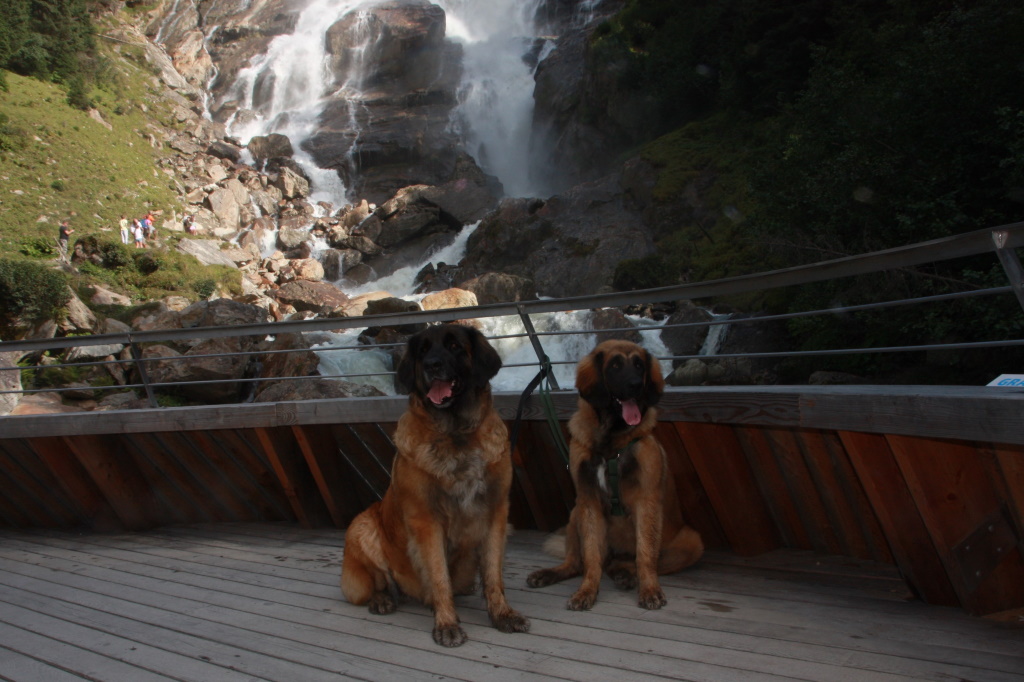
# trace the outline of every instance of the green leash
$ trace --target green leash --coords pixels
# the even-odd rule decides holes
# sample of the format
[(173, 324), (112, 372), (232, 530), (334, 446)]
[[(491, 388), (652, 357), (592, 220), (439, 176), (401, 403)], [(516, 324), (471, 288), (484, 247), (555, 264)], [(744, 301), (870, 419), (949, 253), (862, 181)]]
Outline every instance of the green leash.
[(620, 489), (620, 478), (619, 467), (620, 457), (628, 451), (640, 439), (633, 439), (624, 447), (615, 453), (615, 457), (606, 459), (606, 476), (611, 498), (611, 516), (625, 516), (625, 509), (621, 502)]

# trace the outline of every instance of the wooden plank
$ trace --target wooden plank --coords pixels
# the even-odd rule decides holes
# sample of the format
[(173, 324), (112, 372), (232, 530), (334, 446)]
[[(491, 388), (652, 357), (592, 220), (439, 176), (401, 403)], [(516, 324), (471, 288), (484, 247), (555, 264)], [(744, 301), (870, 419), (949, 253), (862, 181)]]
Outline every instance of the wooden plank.
[(784, 546), (792, 548), (808, 549), (814, 546), (797, 504), (798, 493), (792, 489), (788, 479), (783, 473), (770, 444), (761, 428), (750, 427), (734, 429), (737, 439), (743, 449), (757, 485), (762, 494)]
[(304, 526), (311, 527), (330, 524), (330, 516), (325, 504), (319, 494), (314, 480), (298, 448), (289, 432), (280, 428), (257, 428), (255, 432), (266, 457), (271, 463), (274, 471), (295, 515)]
[(962, 389), (946, 386), (929, 387), (907, 387), (901, 390), (821, 393), (803, 399), (801, 405), (801, 425), (816, 428), (904, 435), (922, 437), (988, 441), (1016, 444), (1024, 444), (1024, 429), (1020, 429), (1020, 414), (1024, 413), (1024, 393), (980, 388)]
[[(693, 421), (839, 430), (955, 438), (1024, 445), (1024, 431), (1018, 428), (1020, 414), (1024, 411), (1024, 393), (983, 387), (873, 386), (742, 387), (668, 387), (661, 403), (663, 421)], [(395, 422), (404, 411), (408, 400), (403, 395), (371, 398), (302, 401), (291, 403), (263, 403), (9, 417), (0, 422), (0, 438), (31, 438), (39, 434), (64, 435), (269, 427), (312, 424)], [(558, 391), (551, 395), (558, 418), (567, 420), (575, 410), (578, 395), (573, 391)], [(517, 393), (495, 393), (495, 406), (505, 420), (514, 418), (519, 397)], [(539, 400), (530, 400), (524, 409), (524, 420), (543, 420), (546, 416)]]
[(710, 424), (677, 422), (676, 428), (680, 435), (681, 442), (694, 466), (732, 549), (742, 555), (753, 555), (778, 547), (780, 543), (778, 531), (771, 518), (770, 512), (756, 483), (734, 430), (730, 427)]
[(45, 464), (69, 500), (81, 510), (80, 517), (83, 523), (90, 524), (95, 530), (110, 530), (123, 528), (114, 510), (95, 483), (62, 438), (50, 437), (37, 438), (29, 440), (31, 448)]
[(1001, 481), (1002, 494), (1007, 502), (1019, 533), (1024, 533), (1024, 446), (1014, 445), (988, 445), (987, 449), (991, 452), (990, 458), (996, 464), (996, 470), (992, 474)]
[(231, 476), (216, 465), (215, 461), (208, 458), (195, 442), (191, 432), (159, 432), (146, 436), (157, 446), (177, 458), (185, 469), (191, 473), (200, 489), (213, 500), (216, 506), (216, 516), (209, 520), (221, 520), (238, 521), (253, 520), (255, 516), (254, 509), (242, 493)]
[(366, 499), (379, 500), (390, 483), (390, 469), (385, 468), (381, 460), (368, 448), (359, 435), (352, 430), (351, 425), (345, 424), (338, 424), (331, 427), (337, 448), (352, 468), (358, 471), (364, 479), (371, 496)]
[(355, 482), (349, 479), (338, 456), (335, 442), (329, 428), (314, 426), (293, 426), (292, 431), (324, 501), (335, 527), (344, 528), (359, 511), (359, 505), (349, 502), (353, 498), (345, 494)]
[[(138, 667), (120, 662), (84, 648), (67, 644), (50, 637), (34, 633), (0, 622), (0, 640), (6, 645), (47, 664), (55, 673), (53, 679), (48, 675), (31, 681), (59, 679), (64, 671), (74, 671), (83, 675), (87, 679), (124, 682), (135, 680), (142, 682), (171, 682), (174, 678), (155, 673)], [(95, 638), (96, 645), (100, 645), (101, 640)], [(0, 621), (5, 617), (0, 616)]]
[(848, 503), (842, 496), (842, 491), (831, 469), (831, 464), (822, 441), (816, 432), (808, 430), (795, 431), (791, 430), (766, 429), (766, 435), (775, 445), (775, 450), (782, 457), (784, 470), (792, 473), (798, 481), (802, 491), (801, 497), (806, 504), (807, 510), (804, 522), (816, 527), (816, 535), (824, 540), (826, 552), (834, 554), (851, 554), (851, 537), (858, 535), (856, 526), (850, 518)]
[(703, 486), (686, 449), (682, 443), (678, 432), (671, 423), (660, 422), (656, 428), (656, 435), (666, 451), (669, 471), (678, 494), (683, 517), (687, 523), (699, 532), (706, 548), (717, 549), (726, 547), (728, 543), (718, 519), (714, 513), (707, 492)]
[(230, 431), (191, 431), (188, 435), (190, 443), (237, 489), (240, 499), (244, 500), (250, 510), (249, 519), (258, 521), (269, 520), (294, 520), (286, 501), (269, 469), (252, 451), (245, 442)]
[[(859, 536), (851, 531), (848, 535), (862, 538), (866, 546), (863, 550), (863, 555), (855, 553), (856, 557), (887, 563), (895, 563), (878, 519), (853, 468), (848, 455), (837, 433), (816, 431), (832, 464), (832, 469), (838, 489), (842, 491), (844, 499), (848, 502), (856, 524), (860, 530)], [(860, 544), (854, 544), (851, 549), (855, 552), (861, 552)]]
[(246, 488), (259, 494), (249, 496), (250, 500), (257, 501), (260, 512), (264, 519), (295, 520), (289, 503), (278, 481), (270, 463), (261, 452), (256, 435), (252, 430), (211, 430), (193, 432), (193, 436), (206, 452), (213, 450), (222, 453), (225, 458), (234, 462), (237, 473), (236, 480), (244, 479)]
[(59, 525), (58, 521), (52, 516), (43, 501), (25, 487), (25, 478), (23, 472), (9, 465), (11, 460), (5, 461), (0, 457), (0, 487), (10, 507), (8, 511), (16, 511), (21, 520), (19, 524), (26, 527), (37, 526), (50, 526)]
[(0, 448), (7, 460), (0, 468), (9, 469), (13, 475), (18, 477), (27, 494), (36, 500), (45, 507), (45, 511), (55, 526), (68, 526), (78, 522), (78, 511), (74, 504), (67, 499), (58, 483), (36, 453), (32, 451), (26, 441), (8, 439), (0, 442)]
[(202, 506), (213, 504), (204, 496), (191, 489), (192, 479), (176, 460), (158, 447), (154, 448), (145, 435), (127, 434), (120, 438), (126, 450), (133, 453), (137, 467), (149, 485), (149, 490), (163, 501), (167, 514), (159, 520), (164, 523), (196, 522), (202, 520), (214, 520), (212, 515), (203, 513)]
[(335, 451), (340, 459), (339, 464), (346, 472), (345, 477), (352, 482), (349, 491), (351, 502), (359, 512), (382, 498), (390, 483), (390, 471), (385, 471), (380, 461), (367, 450), (360, 439), (344, 423), (329, 427), (335, 441)]
[(530, 509), (536, 528), (545, 531), (553, 531), (565, 525), (575, 501), (575, 492), (567, 466), (555, 444), (554, 439), (546, 422), (524, 422), (521, 426), (517, 445), (523, 470), (534, 488), (534, 503)]
[[(991, 568), (978, 568), (977, 572), (989, 571), (987, 575), (969, 575), (962, 559), (954, 551), (958, 545), (999, 513), (1005, 501), (992, 483), (980, 458), (992, 454), (980, 451), (971, 443), (893, 436), (887, 437), (922, 517), (961, 602), (969, 612), (980, 615), (1024, 606), (1024, 561), (1018, 546), (990, 558)], [(968, 551), (976, 553), (996, 550), (978, 542)], [(972, 563), (971, 574), (978, 564)]]
[[(82, 682), (82, 677), (55, 667), (29, 656), (0, 645), (0, 668), (3, 672), (4, 679), (13, 682), (38, 682), (43, 679), (49, 682)], [(0, 638), (6, 634), (0, 628)]]
[(156, 498), (151, 495), (145, 480), (135, 463), (123, 449), (121, 443), (115, 438), (83, 435), (63, 440), (95, 483), (126, 528), (136, 530), (152, 526), (165, 516)]
[(882, 435), (843, 431), (839, 434), (852, 464), (881, 524), (896, 562), (912, 589), (926, 601), (933, 604), (959, 605), (959, 600), (888, 442)]

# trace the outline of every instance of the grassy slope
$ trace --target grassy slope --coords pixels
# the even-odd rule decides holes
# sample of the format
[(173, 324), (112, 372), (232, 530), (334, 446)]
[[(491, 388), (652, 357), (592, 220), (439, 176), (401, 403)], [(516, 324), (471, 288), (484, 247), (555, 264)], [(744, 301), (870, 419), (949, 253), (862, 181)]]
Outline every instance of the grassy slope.
[[(106, 45), (108, 70), (102, 88), (91, 93), (97, 109), (112, 131), (90, 117), (88, 113), (67, 106), (65, 91), (58, 86), (7, 73), (9, 91), (0, 93), (0, 112), (8, 116), (16, 149), (0, 153), (0, 256), (13, 255), (24, 241), (39, 237), (53, 241), (60, 219), (70, 217), (77, 237), (116, 228), (119, 214), (139, 215), (150, 209), (170, 209), (177, 203), (167, 177), (156, 166), (157, 153), (143, 136), (152, 117), (169, 119), (169, 106), (155, 96), (152, 75), (145, 68), (115, 53), (115, 48)], [(138, 48), (118, 45), (116, 52), (130, 52)]]

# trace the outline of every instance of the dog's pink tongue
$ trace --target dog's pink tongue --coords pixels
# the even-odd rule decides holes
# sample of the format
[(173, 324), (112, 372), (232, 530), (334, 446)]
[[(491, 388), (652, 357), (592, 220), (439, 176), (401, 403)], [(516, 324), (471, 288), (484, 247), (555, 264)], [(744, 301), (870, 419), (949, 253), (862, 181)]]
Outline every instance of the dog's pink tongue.
[(434, 404), (439, 405), (447, 398), (451, 397), (452, 393), (452, 382), (439, 380), (434, 380), (427, 395)]
[(634, 426), (640, 423), (641, 419), (641, 414), (638, 406), (635, 400), (628, 400), (624, 401), (619, 401), (622, 409), (622, 416), (625, 422), (630, 426)]

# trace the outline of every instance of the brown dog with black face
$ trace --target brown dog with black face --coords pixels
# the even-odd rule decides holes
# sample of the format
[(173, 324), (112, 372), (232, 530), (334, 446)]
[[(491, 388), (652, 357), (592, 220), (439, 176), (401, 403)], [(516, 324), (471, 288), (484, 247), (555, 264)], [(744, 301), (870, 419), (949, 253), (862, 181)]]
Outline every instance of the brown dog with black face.
[(433, 607), (435, 615), (433, 638), (439, 644), (454, 648), (467, 640), (455, 611), (453, 595), (473, 593), (479, 571), (490, 620), (503, 632), (527, 632), (530, 622), (510, 607), (505, 598), (502, 573), (512, 469), (507, 428), (493, 407), (489, 381), (502, 366), (499, 356), (478, 330), (460, 325), (448, 324), (428, 328), (410, 338), (397, 370), (398, 379), (410, 392), (408, 409), (399, 421), (394, 439), (397, 450), (390, 484), (382, 499), (354, 518), (346, 533), (341, 579), (342, 594), (353, 604), (368, 604), (371, 613), (388, 614), (397, 608), (393, 593), (396, 589)]
[(577, 497), (565, 534), (565, 557), (562, 565), (533, 572), (526, 581), (530, 587), (543, 587), (583, 574), (582, 584), (566, 605), (571, 610), (589, 610), (596, 601), (603, 567), (621, 589), (631, 589), (639, 585), (639, 606), (658, 610), (667, 603), (657, 575), (675, 572), (696, 562), (704, 552), (700, 535), (683, 522), (676, 490), (667, 473), (666, 453), (653, 433), (658, 416), (656, 407), (664, 387), (659, 361), (641, 347), (628, 341), (612, 340), (601, 343), (577, 365), (576, 386), (580, 395), (578, 409), (570, 421), (570, 466)]

